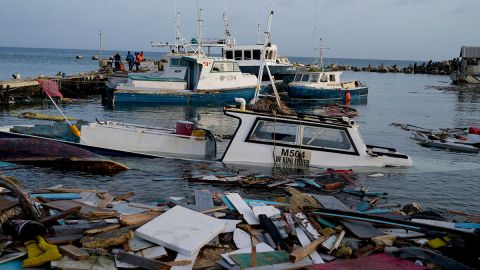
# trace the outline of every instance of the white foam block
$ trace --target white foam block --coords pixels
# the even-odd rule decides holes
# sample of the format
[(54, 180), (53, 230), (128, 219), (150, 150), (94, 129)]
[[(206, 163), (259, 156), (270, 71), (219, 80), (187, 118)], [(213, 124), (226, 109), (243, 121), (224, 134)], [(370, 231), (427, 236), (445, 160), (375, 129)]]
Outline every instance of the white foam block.
[(197, 254), (202, 247), (223, 231), (226, 225), (224, 221), (200, 213), (181, 206), (176, 206), (136, 230), (135, 234), (144, 239), (180, 253), (190, 256)]
[(245, 220), (250, 225), (258, 225), (259, 221), (252, 210), (247, 204), (241, 197), (238, 193), (230, 193), (226, 195), (227, 199), (232, 203), (237, 210), (242, 215)]
[(270, 217), (281, 214), (280, 210), (276, 208), (273, 206), (253, 206), (252, 209), (254, 213), (255, 217), (259, 218), (258, 217), (259, 215), (264, 214), (268, 217)]

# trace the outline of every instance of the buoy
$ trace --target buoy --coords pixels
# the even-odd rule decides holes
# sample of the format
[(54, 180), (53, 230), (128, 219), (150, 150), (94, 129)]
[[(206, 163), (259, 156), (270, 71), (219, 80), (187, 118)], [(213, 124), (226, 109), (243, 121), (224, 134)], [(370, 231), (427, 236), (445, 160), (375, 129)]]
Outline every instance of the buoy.
[(77, 54), (76, 59), (83, 59), (83, 56), (82, 55), (78, 55)]
[(346, 102), (350, 102), (351, 100), (351, 95), (348, 90), (345, 95), (345, 100)]
[(78, 137), (82, 136), (81, 135), (80, 131), (78, 129), (75, 125), (71, 125), (70, 128), (70, 129), (72, 133), (73, 134)]

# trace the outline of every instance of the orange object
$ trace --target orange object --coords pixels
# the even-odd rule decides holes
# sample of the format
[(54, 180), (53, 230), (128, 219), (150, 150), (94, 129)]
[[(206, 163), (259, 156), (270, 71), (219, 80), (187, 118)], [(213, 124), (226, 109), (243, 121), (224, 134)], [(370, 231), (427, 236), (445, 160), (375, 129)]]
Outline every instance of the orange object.
[(345, 101), (346, 103), (350, 103), (351, 99), (351, 95), (349, 91), (348, 90), (345, 94)]
[(332, 183), (329, 183), (325, 185), (325, 189), (328, 190), (335, 190), (340, 188), (344, 185), (343, 184), (342, 182), (336, 182)]

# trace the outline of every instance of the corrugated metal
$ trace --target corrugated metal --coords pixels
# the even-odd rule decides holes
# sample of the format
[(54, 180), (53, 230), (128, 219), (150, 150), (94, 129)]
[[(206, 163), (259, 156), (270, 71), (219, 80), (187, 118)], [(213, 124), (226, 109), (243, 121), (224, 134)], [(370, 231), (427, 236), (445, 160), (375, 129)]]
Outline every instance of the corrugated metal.
[(480, 58), (480, 47), (472, 47), (462, 46), (460, 54), (460, 57), (467, 58)]

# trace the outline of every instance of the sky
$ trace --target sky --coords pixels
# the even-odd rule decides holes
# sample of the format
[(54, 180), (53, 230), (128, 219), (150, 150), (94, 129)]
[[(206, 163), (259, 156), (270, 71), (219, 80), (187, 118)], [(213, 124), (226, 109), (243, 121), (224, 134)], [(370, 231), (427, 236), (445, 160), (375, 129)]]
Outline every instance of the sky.
[[(327, 48), (324, 57), (341, 58), (409, 60), (443, 60), (458, 57), (461, 45), (480, 46), (480, 36), (477, 31), (480, 20), (480, 0), (275, 0), (272, 30), (272, 42), (278, 45), (281, 55), (313, 57), (320, 37)], [(180, 13), (181, 31), (186, 38), (198, 36), (197, 11), (197, 0), (84, 0), (80, 1), (52, 0), (2, 0), (0, 4), (0, 46), (7, 47), (61, 48), (82, 49), (99, 49), (99, 31), (103, 32), (103, 48), (114, 50), (136, 50), (155, 51), (160, 49), (150, 47), (150, 42), (174, 41), (175, 5)], [(230, 32), (235, 36), (238, 45), (256, 43), (257, 23), (261, 24), (262, 34), (265, 28), (271, 0), (198, 0), (203, 11), (204, 37), (222, 37), (224, 27), (222, 15), (226, 9)]]

